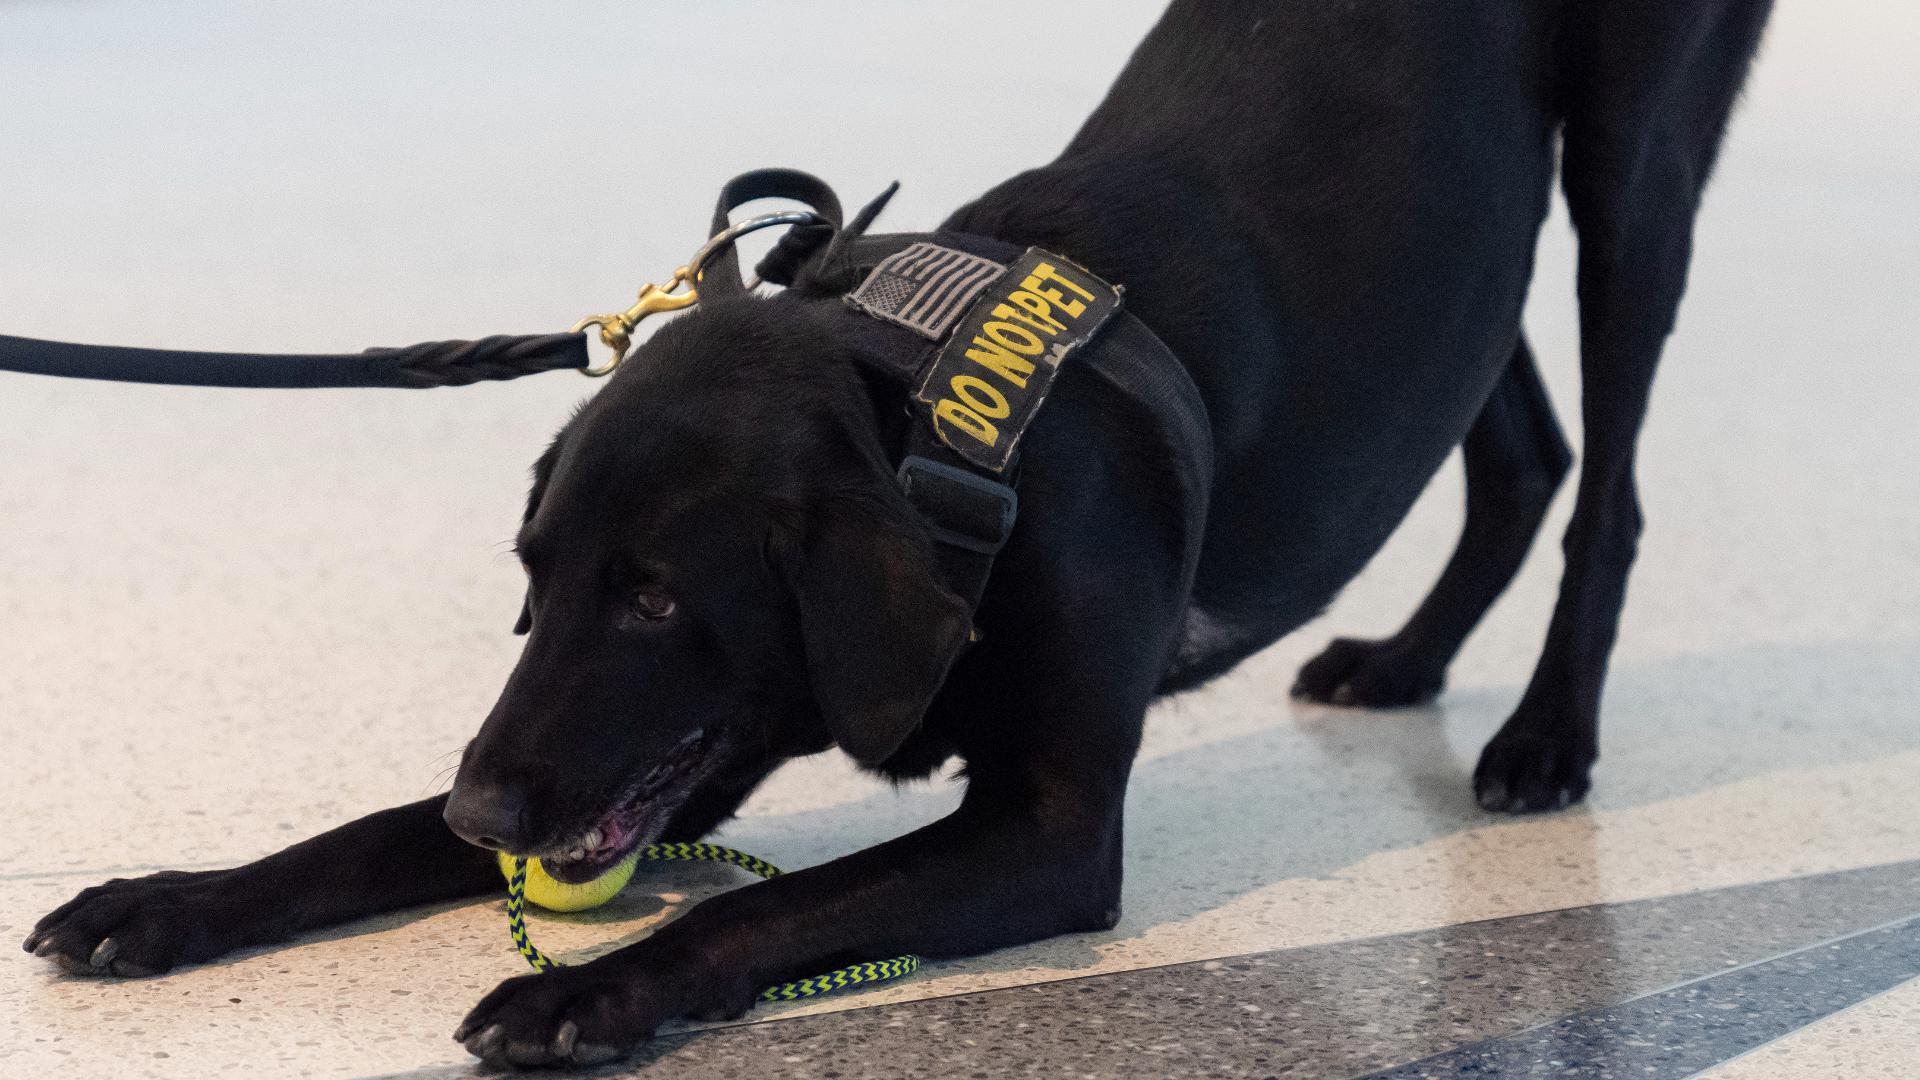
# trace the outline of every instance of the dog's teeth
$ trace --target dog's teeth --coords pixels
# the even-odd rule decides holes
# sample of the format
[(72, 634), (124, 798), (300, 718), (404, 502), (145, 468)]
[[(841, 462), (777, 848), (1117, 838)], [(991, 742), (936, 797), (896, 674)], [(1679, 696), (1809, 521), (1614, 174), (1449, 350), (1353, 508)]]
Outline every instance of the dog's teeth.
[(575, 847), (567, 853), (566, 858), (576, 860), (585, 858), (586, 850), (584, 847)]
[(602, 832), (599, 828), (595, 828), (588, 833), (583, 841), (583, 848), (590, 849), (598, 848), (602, 843), (604, 838)]

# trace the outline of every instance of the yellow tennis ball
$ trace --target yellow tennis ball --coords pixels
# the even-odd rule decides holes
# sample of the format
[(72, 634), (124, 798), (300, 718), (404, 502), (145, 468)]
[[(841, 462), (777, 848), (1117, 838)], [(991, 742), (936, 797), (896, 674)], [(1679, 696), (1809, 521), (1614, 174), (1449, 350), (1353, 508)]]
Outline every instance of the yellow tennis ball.
[[(551, 911), (572, 912), (587, 910), (605, 904), (627, 885), (635, 871), (639, 854), (637, 850), (602, 875), (583, 884), (570, 884), (557, 880), (546, 872), (537, 858), (529, 858), (524, 894), (527, 901)], [(514, 870), (515, 857), (500, 851), (497, 860), (504, 876), (510, 881)]]

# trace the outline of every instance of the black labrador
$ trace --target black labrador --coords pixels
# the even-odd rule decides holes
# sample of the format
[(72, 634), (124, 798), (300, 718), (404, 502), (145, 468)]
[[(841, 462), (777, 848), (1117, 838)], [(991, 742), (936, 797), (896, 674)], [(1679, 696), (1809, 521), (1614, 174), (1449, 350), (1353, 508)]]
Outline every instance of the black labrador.
[[(494, 848), (549, 855), (559, 873), (585, 877), (645, 840), (698, 838), (719, 825), (780, 762), (834, 745), (890, 777), (921, 777), (957, 755), (969, 786), (952, 816), (878, 847), (707, 900), (646, 940), (585, 965), (509, 980), (481, 1001), (456, 1033), (477, 1056), (523, 1064), (594, 1062), (634, 1048), (670, 1017), (739, 1015), (762, 986), (859, 957), (960, 955), (1113, 924), (1120, 917), (1122, 800), (1149, 703), (1223, 672), (1321, 611), (1379, 548), (1453, 448), (1463, 446), (1468, 496), (1464, 533), (1436, 588), (1402, 629), (1384, 641), (1338, 640), (1300, 671), (1297, 696), (1356, 707), (1409, 705), (1437, 694), (1451, 657), (1520, 564), (1572, 458), (1521, 334), (1520, 315), (1557, 162), (1577, 235), (1585, 447), (1558, 602), (1533, 679), (1472, 777), (1478, 803), (1491, 811), (1553, 810), (1587, 792), (1604, 673), (1639, 532), (1633, 452), (1657, 361), (1684, 289), (1695, 210), (1770, 5), (1765, 0), (1367, 0), (1339, 3), (1176, 0), (1063, 154), (956, 211), (948, 228), (1059, 252), (1127, 289), (1127, 305), (1177, 353), (1206, 401), (1216, 466), (1202, 535), (1187, 526), (1132, 402), (1067, 365), (1025, 443), (1020, 518), (974, 612), (941, 583), (926, 528), (904, 502), (893, 472), (905, 426), (902, 391), (869, 378), (836, 286), (716, 300), (669, 324), (572, 419), (540, 460), (518, 546), (529, 576), (523, 655), (446, 796), (378, 813), (241, 868), (107, 882), (41, 919), (25, 946), (76, 971), (143, 976), (384, 910), (500, 891)], [(1192, 544), (1200, 557), (1190, 584), (1180, 564)]]

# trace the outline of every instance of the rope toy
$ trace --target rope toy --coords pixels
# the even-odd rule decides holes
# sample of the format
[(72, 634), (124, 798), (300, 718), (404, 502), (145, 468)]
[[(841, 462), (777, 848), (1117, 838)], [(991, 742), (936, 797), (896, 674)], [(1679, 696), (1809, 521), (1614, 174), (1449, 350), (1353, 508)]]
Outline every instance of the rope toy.
[[(728, 862), (769, 880), (782, 872), (770, 863), (734, 849), (707, 843), (648, 844), (596, 879), (580, 885), (568, 885), (549, 876), (537, 860), (500, 853), (499, 862), (508, 884), (507, 910), (510, 934), (518, 951), (537, 972), (564, 966), (533, 946), (525, 925), (525, 904), (529, 901), (554, 911), (581, 911), (606, 903), (629, 882), (640, 860)], [(859, 963), (822, 974), (766, 988), (759, 994), (760, 1001), (788, 1001), (812, 997), (861, 985), (890, 981), (918, 971), (921, 958), (910, 954), (886, 960)]]

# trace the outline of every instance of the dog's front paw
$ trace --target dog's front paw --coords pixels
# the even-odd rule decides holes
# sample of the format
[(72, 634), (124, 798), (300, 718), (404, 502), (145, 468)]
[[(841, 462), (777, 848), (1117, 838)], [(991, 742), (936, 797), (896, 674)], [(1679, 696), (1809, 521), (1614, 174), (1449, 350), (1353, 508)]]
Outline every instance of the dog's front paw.
[(1472, 778), (1477, 802), (1483, 809), (1499, 812), (1523, 813), (1560, 809), (1583, 799), (1589, 789), (1589, 774), (1598, 754), (1591, 744), (1578, 738), (1546, 736), (1524, 731), (1503, 730), (1484, 749)]
[(1333, 640), (1321, 654), (1304, 664), (1291, 691), (1294, 697), (1326, 704), (1376, 708), (1404, 707), (1428, 703), (1438, 695), (1444, 686), (1445, 664), (1435, 664), (1418, 644), (1406, 644), (1393, 639), (1375, 641), (1341, 638)]
[(234, 947), (243, 918), (238, 903), (221, 888), (225, 872), (167, 871), (136, 879), (116, 879), (86, 889), (40, 920), (23, 943), (24, 950), (52, 961), (70, 973), (135, 977), (161, 974), (178, 965), (208, 959)]
[(470, 1053), (490, 1063), (522, 1066), (598, 1064), (626, 1056), (648, 1041), (662, 1022), (687, 1015), (739, 1015), (752, 1005), (753, 989), (743, 984), (724, 993), (694, 992), (689, 980), (706, 977), (697, 966), (629, 961), (617, 953), (588, 964), (508, 979), (483, 999), (464, 1019), (453, 1035)]

